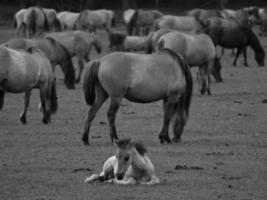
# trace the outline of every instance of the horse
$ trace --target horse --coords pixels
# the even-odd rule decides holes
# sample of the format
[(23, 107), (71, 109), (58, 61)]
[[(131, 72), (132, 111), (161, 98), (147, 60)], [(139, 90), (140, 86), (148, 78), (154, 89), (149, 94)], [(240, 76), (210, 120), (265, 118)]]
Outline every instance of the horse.
[(117, 32), (119, 33), (113, 32), (109, 34), (109, 39), (110, 43), (109, 45), (110, 49), (114, 46), (116, 50), (131, 51), (142, 51), (146, 49), (147, 49), (147, 39), (149, 39), (145, 36), (129, 36), (123, 33)]
[(221, 74), (221, 70), (222, 66), (220, 61), (221, 59), (221, 57), (216, 56), (214, 60), (214, 64), (212, 70), (211, 68), (211, 73), (213, 76), (216, 82), (223, 82), (223, 79)]
[(243, 9), (234, 10), (230, 9), (223, 9), (221, 12), (223, 16), (223, 18), (227, 19), (231, 19), (236, 21), (236, 22), (242, 26), (251, 26), (250, 19), (249, 21), (249, 16), (248, 12)]
[(16, 27), (16, 37), (19, 37), (21, 33), (23, 37), (24, 36), (26, 35), (25, 29), (25, 25), (23, 21), (24, 12), (25, 14), (27, 10), (28, 9), (22, 9), (18, 11), (17, 11), (14, 16), (13, 22), (14, 26), (15, 29)]
[(199, 34), (195, 35), (183, 33), (176, 31), (175, 32), (171, 32), (164, 35), (160, 38), (157, 45), (157, 49), (166, 48), (173, 50), (173, 51), (182, 55), (190, 67), (199, 66), (199, 76), (200, 74), (199, 87), (200, 93), (203, 94), (207, 93), (209, 95), (211, 94), (210, 89), (210, 76), (216, 54), (216, 50), (214, 45), (211, 39), (208, 35), (204, 34)]
[(178, 31), (187, 32), (193, 32), (197, 33), (202, 32), (205, 28), (205, 26), (203, 22), (194, 17), (188, 16), (179, 16), (169, 15), (165, 15), (155, 20), (155, 21), (153, 25), (153, 30), (155, 31), (161, 29), (173, 29)]
[(168, 29), (159, 29), (159, 30), (151, 32), (149, 34), (147, 39), (147, 43), (145, 52), (149, 54), (156, 50), (156, 48), (158, 41), (159, 40), (161, 36), (166, 35), (164, 34), (169, 33), (174, 31), (176, 30)]
[(51, 38), (45, 38), (36, 40), (28, 39), (20, 39), (16, 38), (18, 39), (13, 39), (8, 41), (1, 45), (14, 49), (23, 49), (25, 50), (33, 46), (38, 48), (44, 52), (50, 61), (51, 62), (53, 73), (57, 64), (58, 65), (60, 66), (62, 71), (64, 74), (64, 83), (68, 89), (74, 89), (75, 87), (74, 82), (75, 84), (75, 73), (71, 58), (71, 57), (65, 47)]
[(57, 13), (55, 9), (43, 8), (43, 10), (46, 16), (48, 23), (49, 29), (55, 31), (61, 31), (61, 23), (58, 18), (57, 15)]
[(84, 60), (87, 62), (91, 61), (89, 56), (92, 46), (94, 46), (94, 47), (98, 53), (99, 54), (100, 54), (102, 49), (100, 41), (98, 39), (94, 33), (91, 34), (87, 32), (79, 30), (75, 30), (77, 31), (72, 31), (58, 32), (50, 33), (44, 37), (47, 38), (52, 38), (66, 48), (68, 52), (71, 57), (77, 56), (78, 60), (79, 67), (79, 71), (78, 75), (76, 79), (76, 83), (80, 82), (81, 75), (84, 67)]
[(110, 103), (107, 114), (109, 123), (111, 140), (118, 139), (115, 122), (117, 112), (120, 106), (122, 99), (125, 98), (133, 102), (140, 103), (148, 103), (157, 101), (163, 99), (163, 104), (164, 116), (163, 125), (160, 132), (159, 137), (161, 143), (165, 142), (170, 143), (171, 141), (168, 134), (168, 128), (171, 120), (174, 119), (173, 128), (174, 136), (173, 141), (177, 142), (181, 140), (181, 136), (188, 117), (193, 85), (191, 73), (189, 67), (181, 56), (168, 49), (163, 49), (154, 54), (143, 54), (120, 52), (114, 52), (103, 57), (98, 60), (94, 60), (86, 65), (83, 80), (83, 89), (87, 105), (91, 106), (88, 113), (82, 139), (85, 145), (89, 145), (89, 133), (92, 121), (97, 112), (108, 97), (110, 97)]
[(249, 14), (251, 18), (249, 19), (253, 19), (254, 23), (255, 23), (259, 24), (260, 28), (259, 35), (262, 36), (265, 34), (266, 34), (267, 30), (267, 8), (250, 7), (248, 8), (244, 8), (244, 10), (246, 10)]
[(120, 139), (122, 140), (115, 141), (117, 148), (116, 154), (108, 158), (105, 162), (102, 170), (100, 174), (93, 174), (89, 177), (85, 179), (85, 183), (92, 183), (96, 181), (127, 185), (132, 184), (143, 184), (152, 185), (160, 183), (159, 178), (155, 176), (155, 169), (150, 158), (148, 157), (146, 148), (140, 140), (128, 139)]
[(30, 38), (41, 35), (44, 31), (49, 31), (49, 27), (47, 19), (45, 14), (42, 8), (38, 7), (30, 7), (26, 9), (23, 9), (15, 14), (15, 25), (17, 30), (16, 32), (17, 34), (16, 35), (18, 36), (20, 31), (24, 31), (21, 33), (25, 33), (25, 37), (28, 38)]
[(76, 29), (84, 30), (88, 30), (90, 32), (95, 32), (96, 30), (96, 28), (103, 28), (108, 32), (110, 31), (111, 27), (114, 27), (115, 25), (115, 15), (113, 11), (111, 10), (103, 9), (99, 9), (101, 10), (85, 10), (81, 12), (80, 13), (78, 19), (77, 17), (76, 25)]
[(42, 116), (42, 122), (46, 124), (50, 122), (51, 114), (53, 114), (57, 111), (58, 103), (57, 105), (56, 83), (55, 79), (50, 62), (43, 52), (36, 48), (32, 47), (26, 50), (28, 51), (15, 50), (4, 46), (0, 46), (0, 58), (1, 62), (0, 69), (1, 67), (0, 76), (0, 111), (3, 107), (4, 101), (4, 96), (6, 92), (13, 93), (20, 93), (25, 92), (25, 98), (24, 109), (20, 116), (20, 120), (23, 124), (27, 124), (26, 114), (30, 99), (32, 89), (37, 87), (40, 91), (41, 106)]
[(124, 21), (126, 25), (126, 29), (129, 35), (134, 35), (134, 29), (136, 35), (141, 35), (141, 28), (145, 29), (145, 27), (148, 31), (148, 32), (145, 32), (144, 30), (145, 35), (147, 35), (151, 27), (152, 27), (155, 20), (163, 16), (163, 15), (164, 14), (157, 10), (150, 10), (138, 9), (137, 11), (136, 9), (132, 15), (130, 11), (128, 11), (131, 17), (126, 16), (131, 19)]
[(246, 26), (232, 27), (224, 27), (222, 26), (218, 27), (211, 27), (206, 30), (206, 32), (211, 38), (215, 46), (219, 45), (224, 48), (237, 48), (237, 51), (233, 64), (235, 67), (239, 55), (243, 50), (244, 60), (244, 65), (248, 67), (247, 58), (247, 54), (246, 52), (247, 46), (250, 46), (253, 50), (255, 54), (255, 59), (259, 66), (264, 66), (265, 51), (264, 50), (259, 40), (256, 35), (252, 30), (251, 28)]
[(211, 17), (216, 17), (223, 18), (223, 16), (220, 10), (208, 9), (203, 9), (195, 8), (197, 9), (193, 9), (187, 12), (186, 15), (189, 16), (195, 17), (200, 20), (204, 23), (205, 23), (207, 22), (205, 21)]
[(62, 31), (65, 30), (74, 30), (75, 28), (75, 24), (78, 18), (80, 13), (71, 12), (67, 11), (62, 11), (57, 14), (57, 18), (59, 19), (61, 25), (61, 29)]

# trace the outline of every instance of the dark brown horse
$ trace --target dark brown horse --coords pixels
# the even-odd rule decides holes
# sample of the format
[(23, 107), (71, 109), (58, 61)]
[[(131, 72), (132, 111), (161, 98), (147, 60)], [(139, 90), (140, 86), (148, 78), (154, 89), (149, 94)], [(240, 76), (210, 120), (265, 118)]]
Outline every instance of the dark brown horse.
[(206, 30), (206, 33), (211, 37), (213, 41), (215, 46), (219, 45), (224, 48), (231, 48), (229, 49), (237, 48), (237, 51), (233, 64), (235, 67), (238, 57), (241, 52), (243, 52), (244, 58), (244, 65), (248, 67), (247, 58), (247, 51), (246, 53), (247, 46), (250, 46), (254, 51), (255, 55), (255, 59), (259, 66), (264, 66), (264, 62), (265, 54), (263, 47), (262, 47), (258, 38), (251, 28), (247, 26), (232, 27), (227, 27), (221, 26), (217, 27), (211, 27)]
[(88, 113), (82, 140), (85, 144), (89, 144), (89, 133), (92, 122), (97, 112), (109, 96), (110, 98), (110, 105), (107, 114), (109, 123), (111, 140), (118, 139), (115, 123), (116, 115), (121, 103), (122, 99), (125, 98), (131, 101), (139, 103), (149, 103), (163, 99), (164, 120), (162, 128), (160, 132), (159, 137), (161, 143), (170, 142), (168, 131), (170, 122), (173, 118), (173, 128), (174, 136), (173, 141), (177, 142), (180, 141), (182, 133), (188, 117), (193, 85), (191, 72), (189, 67), (181, 56), (168, 49), (162, 49), (156, 53), (148, 55), (142, 54), (114, 52), (105, 56), (98, 60), (93, 61), (88, 64), (85, 69), (83, 87), (86, 101), (91, 107)]

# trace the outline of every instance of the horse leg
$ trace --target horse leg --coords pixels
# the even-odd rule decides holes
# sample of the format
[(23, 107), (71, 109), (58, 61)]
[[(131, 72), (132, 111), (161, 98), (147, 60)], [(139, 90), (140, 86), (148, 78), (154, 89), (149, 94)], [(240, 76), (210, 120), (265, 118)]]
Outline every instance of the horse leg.
[(243, 49), (244, 63), (245, 66), (248, 66), (247, 59), (247, 48), (246, 45)]
[(241, 53), (242, 47), (238, 47), (235, 58), (233, 64), (235, 67), (236, 65), (236, 63), (240, 53)]
[(0, 110), (2, 110), (4, 103), (4, 98), (5, 92), (1, 90), (0, 91)]
[(101, 86), (96, 86), (96, 97), (95, 101), (89, 110), (88, 113), (85, 125), (84, 132), (82, 137), (82, 141), (83, 141), (85, 145), (89, 145), (89, 133), (91, 125), (92, 122), (95, 117), (95, 116), (97, 112), (100, 108), (107, 98), (108, 96), (105, 91), (101, 88), (99, 87)]
[(79, 55), (78, 57), (77, 55), (78, 60), (79, 70), (78, 76), (75, 82), (78, 83), (80, 82), (82, 72), (84, 68), (84, 63), (83, 56)]
[(179, 103), (175, 106), (175, 113), (173, 117), (174, 119), (173, 131), (174, 135), (173, 141), (176, 142), (180, 142), (181, 140), (181, 136), (183, 132), (185, 124), (186, 124), (187, 120), (188, 117), (184, 108), (184, 106), (181, 102), (177, 102)]
[(206, 64), (202, 64), (204, 65), (200, 65), (199, 68), (199, 80), (198, 82), (200, 90), (200, 94), (203, 95), (204, 95), (207, 89), (208, 92), (207, 87), (207, 80), (206, 75), (207, 77), (206, 73), (207, 75), (206, 68)]
[(169, 137), (168, 131), (170, 122), (171, 122), (171, 118), (174, 108), (173, 104), (170, 100), (170, 96), (169, 99), (164, 99), (163, 102), (163, 110), (164, 114), (163, 123), (161, 130), (159, 134), (160, 143), (162, 144), (166, 141), (168, 143), (172, 142), (171, 141)]
[(50, 121), (50, 115), (48, 111), (47, 113), (47, 109), (49, 109), (46, 107), (51, 105), (48, 105), (47, 100), (48, 102), (47, 96), (46, 98), (47, 93), (44, 87), (42, 85), (40, 88), (40, 93), (41, 109), (40, 109), (42, 112), (42, 121), (44, 124), (48, 124)]
[(29, 105), (31, 93), (31, 90), (25, 92), (24, 105), (24, 109), (20, 116), (20, 121), (24, 124), (28, 123), (27, 122), (26, 117), (27, 110)]
[(111, 99), (109, 107), (107, 114), (108, 119), (109, 123), (110, 131), (111, 142), (113, 143), (115, 138), (116, 141), (118, 138), (116, 128), (115, 122), (116, 118), (116, 115), (121, 103), (122, 98), (118, 97), (120, 98), (111, 98)]

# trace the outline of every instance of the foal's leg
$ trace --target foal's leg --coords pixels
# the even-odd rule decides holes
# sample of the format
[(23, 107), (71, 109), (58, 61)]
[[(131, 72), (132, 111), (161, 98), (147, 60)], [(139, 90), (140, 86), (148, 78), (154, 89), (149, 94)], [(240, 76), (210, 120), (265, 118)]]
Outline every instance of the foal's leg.
[(4, 103), (4, 98), (5, 92), (1, 90), (0, 91), (0, 110), (2, 110)]
[(160, 143), (162, 144), (166, 141), (168, 143), (172, 142), (171, 141), (169, 137), (168, 131), (170, 122), (171, 122), (172, 112), (173, 114), (174, 107), (173, 103), (170, 101), (171, 97), (168, 98), (163, 100), (163, 110), (164, 114), (163, 123), (161, 130), (159, 134)]
[(237, 60), (239, 56), (239, 54), (240, 54), (243, 47), (238, 47), (235, 58), (233, 64), (235, 67), (236, 65)]
[(28, 123), (27, 122), (26, 117), (27, 110), (29, 105), (31, 93), (31, 90), (27, 91), (25, 93), (24, 109), (20, 116), (20, 121), (24, 124)]
[(118, 139), (116, 128), (115, 122), (116, 118), (116, 115), (121, 103), (122, 99), (123, 98), (119, 97), (117, 98), (111, 98), (110, 104), (109, 107), (107, 114), (108, 119), (109, 123), (110, 131), (111, 142), (113, 143), (114, 139)]
[(81, 78), (82, 72), (84, 68), (84, 62), (83, 58), (85, 58), (81, 55), (77, 55), (78, 60), (79, 70), (78, 76), (75, 82), (78, 83), (79, 83)]
[(206, 65), (208, 64), (202, 64), (204, 65), (200, 65), (199, 68), (199, 76), (200, 94), (203, 95), (204, 95), (207, 89), (208, 92), (207, 85), (207, 74), (206, 70), (207, 66)]
[(108, 96), (102, 88), (99, 87), (101, 86), (96, 86), (96, 97), (94, 102), (90, 109), (89, 108), (88, 114), (85, 125), (84, 132), (82, 137), (82, 141), (83, 141), (85, 145), (89, 145), (89, 133), (91, 125), (92, 122), (95, 117), (95, 116), (97, 112), (100, 108), (107, 98)]

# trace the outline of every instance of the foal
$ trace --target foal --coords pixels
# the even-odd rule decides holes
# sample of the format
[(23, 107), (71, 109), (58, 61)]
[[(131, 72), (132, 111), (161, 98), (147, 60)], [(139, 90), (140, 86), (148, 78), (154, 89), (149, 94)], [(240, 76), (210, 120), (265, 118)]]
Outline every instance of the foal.
[(103, 166), (102, 172), (98, 175), (99, 174), (93, 174), (89, 177), (85, 179), (85, 183), (91, 183), (95, 181), (102, 181), (125, 185), (130, 184), (138, 184), (136, 183), (152, 185), (161, 182), (155, 175), (155, 170), (153, 165), (150, 159), (147, 155), (147, 151), (143, 144), (139, 141), (128, 139), (122, 139), (115, 142), (118, 149), (117, 150), (116, 154), (112, 156), (106, 160)]

